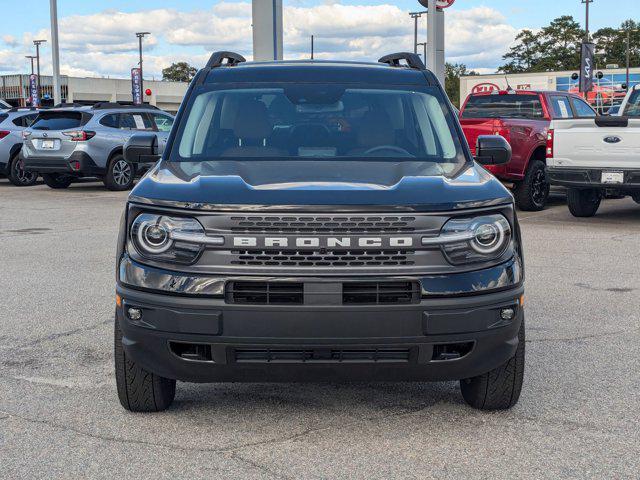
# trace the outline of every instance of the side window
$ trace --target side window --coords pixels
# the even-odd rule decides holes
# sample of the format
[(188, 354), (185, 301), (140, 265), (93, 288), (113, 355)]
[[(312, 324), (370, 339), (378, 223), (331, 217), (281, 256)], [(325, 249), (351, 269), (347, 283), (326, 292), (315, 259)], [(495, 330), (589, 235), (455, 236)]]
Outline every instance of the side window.
[(554, 115), (554, 118), (572, 118), (573, 116), (570, 104), (568, 98), (564, 96), (551, 96), (551, 102)]
[(113, 128), (118, 128), (118, 115), (114, 114), (108, 114), (110, 115), (106, 115), (98, 122), (102, 125), (106, 127)]
[(163, 132), (168, 132), (171, 130), (174, 120), (173, 118), (166, 115), (155, 113), (150, 114), (154, 121), (158, 131)]
[(571, 101), (578, 117), (586, 118), (595, 117), (598, 115), (596, 113), (584, 100), (572, 97)]
[(147, 113), (139, 112), (135, 112), (131, 113), (123, 113), (118, 115), (119, 119), (119, 129), (140, 130), (144, 131), (149, 130), (154, 130), (151, 121), (146, 114)]

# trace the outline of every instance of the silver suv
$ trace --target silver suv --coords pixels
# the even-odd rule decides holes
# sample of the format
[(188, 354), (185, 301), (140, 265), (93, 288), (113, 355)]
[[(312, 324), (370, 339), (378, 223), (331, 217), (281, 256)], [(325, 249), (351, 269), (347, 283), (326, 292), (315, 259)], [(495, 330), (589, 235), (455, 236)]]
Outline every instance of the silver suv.
[(25, 172), (23, 168), (23, 161), (20, 157), (20, 151), (23, 143), (22, 134), (23, 130), (31, 125), (39, 113), (35, 108), (12, 108), (8, 110), (0, 111), (0, 175), (6, 175), (13, 184), (17, 186), (29, 186), (35, 184), (38, 176), (37, 172)]
[(159, 148), (162, 152), (175, 117), (152, 106), (128, 106), (115, 103), (99, 103), (92, 106), (76, 106), (42, 111), (31, 126), (23, 132), (24, 142), (22, 154), (26, 171), (39, 172), (47, 185), (52, 188), (67, 188), (75, 178), (94, 177), (101, 178), (108, 190), (129, 190), (133, 185), (135, 176), (147, 170), (152, 164), (135, 165), (126, 161), (123, 155), (123, 146), (132, 135), (143, 131), (157, 133)]

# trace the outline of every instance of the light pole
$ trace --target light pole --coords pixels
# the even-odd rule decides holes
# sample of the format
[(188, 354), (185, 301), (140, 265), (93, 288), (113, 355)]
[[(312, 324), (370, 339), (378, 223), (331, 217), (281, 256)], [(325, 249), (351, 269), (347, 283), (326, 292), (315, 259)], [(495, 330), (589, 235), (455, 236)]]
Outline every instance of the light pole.
[(417, 43), (417, 46), (423, 46), (423, 60), (426, 66), (427, 59), (426, 61), (427, 51), (427, 42), (420, 42), (422, 43)]
[(314, 58), (314, 35), (311, 35), (311, 60), (315, 59)]
[(30, 55), (28, 55), (24, 58), (30, 59), (31, 65), (31, 73), (32, 75), (35, 73), (34, 68), (34, 59), (36, 59), (36, 56)]
[(38, 93), (41, 99), (42, 95), (41, 89), (40, 68), (40, 46), (42, 43), (46, 43), (46, 40), (34, 40), (33, 42), (36, 47), (36, 55), (37, 75), (37, 79)]
[(144, 83), (143, 76), (143, 64), (142, 47), (142, 43), (143, 39), (146, 35), (150, 35), (150, 32), (137, 32), (136, 35), (138, 39), (139, 43), (139, 58), (140, 80), (140, 87), (142, 94), (142, 102), (144, 105), (144, 88), (143, 81)]
[(60, 81), (59, 56), (58, 25), (57, 12), (57, 0), (50, 0), (51, 31), (52, 55), (52, 85), (53, 89), (54, 105), (60, 104), (62, 102)]
[(429, 12), (425, 11), (420, 11), (422, 12), (412, 12), (409, 14), (412, 19), (414, 19), (414, 53), (418, 54), (417, 53), (418, 45), (418, 20), (423, 14), (427, 14)]
[(589, 5), (595, 0), (581, 0), (582, 4), (585, 4), (586, 8), (585, 29), (586, 34), (585, 35), (585, 41), (589, 43)]

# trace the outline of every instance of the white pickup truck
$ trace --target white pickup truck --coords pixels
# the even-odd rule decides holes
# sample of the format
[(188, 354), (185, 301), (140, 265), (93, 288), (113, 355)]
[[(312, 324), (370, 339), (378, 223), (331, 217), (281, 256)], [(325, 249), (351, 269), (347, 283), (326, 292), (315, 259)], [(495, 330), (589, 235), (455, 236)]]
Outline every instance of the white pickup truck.
[[(547, 175), (551, 184), (568, 187), (568, 205), (572, 214), (577, 217), (590, 217), (595, 215), (605, 194), (610, 195), (630, 196), (640, 204), (640, 117), (618, 116), (604, 117), (553, 120), (549, 129), (547, 143)], [(640, 89), (629, 92), (626, 112), (630, 111), (636, 94), (640, 97)]]

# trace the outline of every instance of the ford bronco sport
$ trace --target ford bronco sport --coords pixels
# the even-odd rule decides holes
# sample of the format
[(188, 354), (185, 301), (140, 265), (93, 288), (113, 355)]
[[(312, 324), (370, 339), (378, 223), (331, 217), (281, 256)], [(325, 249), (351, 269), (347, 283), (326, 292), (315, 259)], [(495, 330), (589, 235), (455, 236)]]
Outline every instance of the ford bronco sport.
[[(191, 83), (161, 159), (130, 193), (118, 241), (115, 334), (115, 367), (119, 399), (124, 408), (135, 411), (157, 411), (167, 408), (174, 399), (177, 382), (347, 381), (460, 381), (462, 396), (471, 406), (486, 410), (511, 408), (519, 398), (524, 372), (523, 256), (513, 198), (500, 182), (476, 163), (498, 164), (510, 161), (511, 149), (501, 136), (479, 136), (474, 162), (456, 115), (439, 82), (415, 54), (392, 54), (375, 63), (305, 61), (249, 63), (236, 53), (216, 52)], [(128, 162), (148, 162), (159, 155), (156, 135), (150, 133), (134, 135), (124, 148)]]

